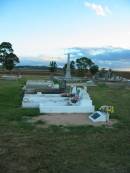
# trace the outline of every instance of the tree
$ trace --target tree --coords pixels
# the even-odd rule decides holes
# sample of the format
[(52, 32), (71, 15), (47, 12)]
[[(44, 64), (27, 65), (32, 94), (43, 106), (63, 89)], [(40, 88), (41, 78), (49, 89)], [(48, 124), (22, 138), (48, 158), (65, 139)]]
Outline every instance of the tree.
[(93, 65), (90, 67), (90, 71), (92, 75), (94, 75), (98, 72), (99, 68), (97, 65)]
[(6, 56), (4, 62), (3, 63), (3, 67), (10, 71), (11, 70), (14, 68), (16, 63), (19, 63), (19, 59), (18, 58), (15, 54), (11, 53), (10, 54), (6, 54), (8, 55)]
[[(70, 63), (70, 67), (71, 71), (75, 69), (75, 61), (71, 61)], [(66, 72), (67, 64), (64, 64), (63, 68), (64, 74)]]
[(14, 51), (12, 48), (12, 47), (11, 43), (7, 42), (4, 42), (0, 44), (0, 62), (4, 68), (8, 70), (12, 70), (14, 68), (17, 63), (19, 63), (19, 58), (13, 53)]
[(49, 68), (49, 69), (51, 72), (55, 72), (57, 69), (57, 65), (56, 61), (50, 61)]
[(73, 70), (75, 69), (75, 61), (71, 61), (70, 65), (70, 69)]
[(93, 64), (94, 66), (94, 64), (91, 59), (90, 59), (86, 57), (82, 57), (78, 59), (77, 58), (76, 63), (77, 67), (79, 71), (82, 75), (89, 70), (89, 69)]

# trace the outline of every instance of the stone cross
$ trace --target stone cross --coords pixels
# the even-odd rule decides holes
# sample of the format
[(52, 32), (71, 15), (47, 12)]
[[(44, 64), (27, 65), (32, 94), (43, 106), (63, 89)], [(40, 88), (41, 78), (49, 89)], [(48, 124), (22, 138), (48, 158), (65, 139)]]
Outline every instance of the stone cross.
[(70, 64), (70, 54), (68, 53), (67, 66), (66, 70), (65, 79), (71, 79), (71, 75)]

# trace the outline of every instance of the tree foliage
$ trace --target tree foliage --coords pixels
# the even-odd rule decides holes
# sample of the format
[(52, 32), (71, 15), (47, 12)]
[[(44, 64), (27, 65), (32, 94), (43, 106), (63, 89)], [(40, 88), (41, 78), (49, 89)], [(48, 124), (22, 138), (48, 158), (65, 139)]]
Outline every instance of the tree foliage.
[(2, 63), (2, 65), (5, 69), (10, 70), (11, 70), (15, 67), (16, 63), (19, 63), (19, 58), (13, 53), (14, 51), (12, 48), (12, 47), (11, 43), (7, 42), (4, 42), (0, 44), (0, 63)]
[(75, 61), (71, 61), (70, 65), (70, 69), (73, 70), (75, 69)]
[(50, 61), (49, 68), (49, 69), (51, 72), (55, 72), (57, 69), (57, 65), (56, 61)]
[(94, 65), (94, 64), (91, 59), (90, 59), (86, 57), (82, 57), (76, 60), (76, 62), (77, 68), (81, 71), (88, 71), (91, 66)]
[[(76, 59), (76, 63), (75, 61), (71, 61), (70, 65), (70, 69), (73, 70), (77, 69), (79, 73), (79, 75), (83, 76), (84, 74), (85, 76), (86, 72), (90, 71), (92, 75), (94, 75), (98, 72), (99, 68), (92, 60), (86, 57), (83, 57)], [(64, 73), (65, 73), (67, 66), (67, 64), (64, 64), (63, 71), (64, 69)]]
[(86, 57), (82, 57), (76, 60), (76, 62), (77, 70), (78, 68), (79, 75), (83, 76), (87, 73), (85, 72), (88, 72), (91, 66), (94, 65), (93, 61), (90, 59)]
[(99, 68), (97, 65), (93, 65), (90, 67), (90, 71), (92, 75), (94, 75), (98, 72)]

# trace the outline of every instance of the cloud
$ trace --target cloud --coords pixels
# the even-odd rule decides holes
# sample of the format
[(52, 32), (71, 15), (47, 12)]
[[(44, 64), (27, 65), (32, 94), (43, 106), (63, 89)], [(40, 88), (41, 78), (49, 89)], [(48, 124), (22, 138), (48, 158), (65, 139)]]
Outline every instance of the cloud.
[[(86, 48), (78, 47), (72, 47), (62, 51), (65, 52), (63, 51), (71, 52), (71, 60), (73, 60), (75, 61), (76, 59), (84, 56), (84, 57), (88, 57), (92, 59), (92, 61), (96, 63), (100, 68), (111, 68), (117, 70), (123, 70), (130, 71), (130, 49), (126, 49), (120, 48), (119, 47), (115, 48), (111, 46), (107, 46), (109, 47), (97, 47), (99, 48), (93, 47)], [(57, 61), (58, 66), (61, 67), (65, 64), (67, 60), (67, 56), (63, 54), (63, 55), (58, 58), (59, 57), (49, 56), (48, 56), (44, 54), (39, 56), (33, 57), (21, 57), (20, 60), (20, 64), (17, 65), (23, 65), (42, 66), (48, 66), (49, 62), (53, 60)], [(53, 57), (56, 59), (54, 59), (50, 58)], [(60, 51), (61, 53), (61, 50)]]
[(96, 12), (96, 15), (101, 16), (106, 16), (110, 14), (111, 14), (111, 10), (106, 6), (102, 6), (101, 4), (97, 4), (88, 2), (85, 2), (85, 6), (90, 9)]

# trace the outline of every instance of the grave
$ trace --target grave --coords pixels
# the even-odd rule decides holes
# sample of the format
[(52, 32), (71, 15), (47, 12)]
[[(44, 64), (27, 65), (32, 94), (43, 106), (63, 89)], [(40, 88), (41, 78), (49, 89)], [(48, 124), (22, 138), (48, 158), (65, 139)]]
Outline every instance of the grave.
[(18, 75), (3, 75), (2, 74), (1, 79), (6, 80), (17, 80), (22, 78), (22, 76), (20, 75), (16, 76)]
[(26, 84), (23, 88), (23, 89), (26, 95), (27, 94), (36, 94), (37, 92), (41, 92), (47, 94), (47, 93), (50, 94), (54, 94), (54, 93), (56, 94), (64, 92), (65, 88), (62, 84), (62, 87), (60, 84), (56, 83), (56, 85), (53, 81), (43, 80), (28, 80)]
[(76, 88), (76, 86), (75, 85), (72, 89), (72, 92), (67, 95), (59, 94), (43, 94), (40, 92), (39, 92), (36, 94), (25, 94), (23, 98), (22, 107), (25, 108), (38, 108), (40, 109), (40, 113), (90, 113), (94, 112), (95, 108), (92, 103), (92, 101), (89, 95), (86, 90), (86, 88)]
[(64, 77), (59, 77), (54, 79), (58, 81), (59, 85), (54, 83), (53, 81), (43, 81), (45, 80), (39, 81), (27, 81), (25, 88), (24, 86), (25, 94), (23, 98), (22, 105), (23, 108), (39, 108), (41, 114), (42, 113), (93, 113), (95, 109), (94, 104), (93, 106), (92, 101), (87, 91), (86, 85), (84, 86), (79, 86), (79, 87), (75, 85), (73, 86), (68, 87), (71, 88), (71, 92), (67, 93), (65, 93), (66, 85), (66, 83), (73, 83), (75, 80), (80, 82), (82, 78), (73, 77), (71, 76), (70, 67), (70, 54), (68, 54), (67, 66), (66, 73)]

